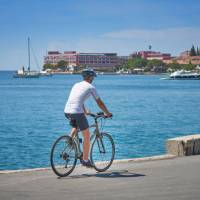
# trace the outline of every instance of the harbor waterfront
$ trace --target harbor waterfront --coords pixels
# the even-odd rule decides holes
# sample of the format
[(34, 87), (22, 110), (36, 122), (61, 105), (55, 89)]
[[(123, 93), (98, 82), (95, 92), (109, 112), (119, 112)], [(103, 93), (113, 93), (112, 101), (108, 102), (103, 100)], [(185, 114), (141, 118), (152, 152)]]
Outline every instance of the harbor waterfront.
[[(184, 135), (200, 133), (199, 119), (200, 109), (200, 80), (162, 80), (163, 75), (99, 75), (94, 82), (97, 88), (99, 94), (104, 100), (114, 115), (113, 119), (106, 120), (104, 125), (113, 137), (116, 145), (116, 159), (134, 158), (157, 155), (165, 153), (165, 143), (166, 139)], [(59, 136), (69, 132), (70, 127), (64, 116), (63, 111), (66, 100), (72, 86), (76, 82), (81, 80), (81, 75), (55, 75), (51, 77), (41, 77), (38, 79), (16, 79), (12, 78), (13, 72), (4, 72), (0, 71), (0, 143), (1, 147), (0, 154), (0, 170), (19, 169), (23, 169), (49, 166), (49, 156), (51, 147), (55, 139)], [(86, 105), (93, 112), (99, 111), (91, 98)]]

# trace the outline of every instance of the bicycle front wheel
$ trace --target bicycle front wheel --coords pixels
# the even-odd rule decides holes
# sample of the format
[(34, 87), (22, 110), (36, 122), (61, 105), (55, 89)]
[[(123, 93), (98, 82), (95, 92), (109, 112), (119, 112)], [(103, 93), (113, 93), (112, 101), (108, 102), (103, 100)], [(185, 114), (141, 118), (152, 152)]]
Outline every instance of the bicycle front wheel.
[(105, 133), (101, 133), (98, 137), (97, 135), (92, 145), (90, 155), (91, 162), (93, 163), (95, 169), (100, 172), (106, 171), (111, 165), (114, 159), (115, 153), (115, 147), (114, 142), (112, 138), (109, 134)]
[(53, 145), (51, 152), (50, 158), (51, 166), (56, 175), (61, 176), (59, 177), (64, 177), (70, 174), (74, 169), (76, 165), (77, 161), (77, 148), (75, 143), (72, 138), (66, 135), (58, 138)]

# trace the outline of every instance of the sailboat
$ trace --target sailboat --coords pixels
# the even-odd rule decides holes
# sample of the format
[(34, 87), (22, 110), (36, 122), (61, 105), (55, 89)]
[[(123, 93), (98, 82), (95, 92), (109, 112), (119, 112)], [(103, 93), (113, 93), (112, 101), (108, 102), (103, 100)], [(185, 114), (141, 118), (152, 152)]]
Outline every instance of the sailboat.
[(26, 71), (24, 67), (21, 67), (23, 68), (19, 70), (12, 76), (15, 78), (39, 78), (40, 76), (40, 72), (34, 71), (30, 69), (30, 38), (28, 38), (28, 68)]

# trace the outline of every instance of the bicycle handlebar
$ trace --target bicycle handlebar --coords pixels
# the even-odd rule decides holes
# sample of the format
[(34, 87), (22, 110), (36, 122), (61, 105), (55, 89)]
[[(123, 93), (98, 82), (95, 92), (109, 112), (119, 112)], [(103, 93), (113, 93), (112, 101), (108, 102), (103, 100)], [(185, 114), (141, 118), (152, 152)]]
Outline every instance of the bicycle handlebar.
[(113, 115), (109, 117), (107, 116), (102, 112), (99, 112), (95, 114), (93, 113), (88, 113), (88, 115), (92, 117), (97, 119), (98, 118), (102, 117), (103, 118), (112, 118)]

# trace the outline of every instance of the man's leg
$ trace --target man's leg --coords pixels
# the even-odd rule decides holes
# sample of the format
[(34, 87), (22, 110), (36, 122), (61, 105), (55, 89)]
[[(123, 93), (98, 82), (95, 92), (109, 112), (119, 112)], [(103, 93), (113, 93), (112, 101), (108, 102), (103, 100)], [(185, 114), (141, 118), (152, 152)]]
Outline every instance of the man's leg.
[(83, 160), (86, 160), (84, 161), (88, 160), (89, 153), (90, 149), (90, 134), (89, 129), (86, 129), (82, 131), (84, 139), (83, 148)]
[(74, 128), (74, 126), (71, 130), (70, 136), (73, 138), (73, 136), (74, 138), (77, 133), (77, 128)]

